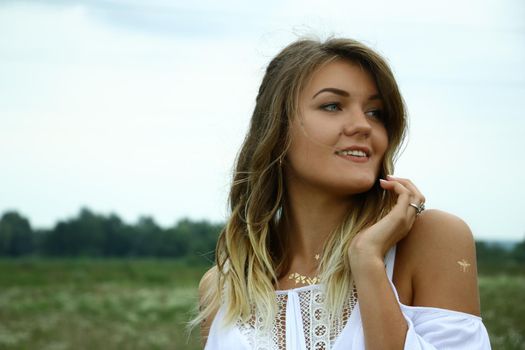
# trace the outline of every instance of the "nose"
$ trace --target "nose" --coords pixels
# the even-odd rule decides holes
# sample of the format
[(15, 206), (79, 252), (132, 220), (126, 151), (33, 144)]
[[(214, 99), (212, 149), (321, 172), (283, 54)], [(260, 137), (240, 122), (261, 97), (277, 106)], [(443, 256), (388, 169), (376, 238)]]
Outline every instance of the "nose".
[(362, 109), (357, 108), (350, 111), (349, 112), (344, 121), (343, 128), (343, 133), (348, 136), (358, 135), (369, 136), (372, 129), (370, 122)]

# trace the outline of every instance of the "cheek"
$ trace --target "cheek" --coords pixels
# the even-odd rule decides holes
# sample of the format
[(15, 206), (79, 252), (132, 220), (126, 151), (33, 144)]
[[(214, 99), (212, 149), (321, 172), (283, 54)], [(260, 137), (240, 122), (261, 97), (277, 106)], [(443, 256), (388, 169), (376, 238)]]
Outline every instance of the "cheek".
[(389, 143), (388, 134), (385, 127), (383, 125), (382, 127), (378, 129), (376, 135), (377, 135), (376, 140), (376, 149), (379, 153), (380, 152), (383, 156), (386, 151), (388, 147)]
[(332, 149), (338, 140), (341, 128), (337, 123), (333, 123), (320, 119), (310, 118), (308, 119), (304, 119), (302, 125), (298, 125), (300, 134), (302, 141), (310, 147), (323, 148), (328, 148)]

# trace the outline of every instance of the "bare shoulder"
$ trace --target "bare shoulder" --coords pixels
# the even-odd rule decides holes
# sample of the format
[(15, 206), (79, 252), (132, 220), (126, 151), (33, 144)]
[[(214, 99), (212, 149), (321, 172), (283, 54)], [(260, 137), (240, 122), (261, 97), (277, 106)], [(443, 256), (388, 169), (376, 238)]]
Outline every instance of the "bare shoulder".
[[(212, 302), (214, 297), (211, 293), (216, 289), (216, 285), (218, 276), (218, 269), (214, 266), (207, 271), (206, 271), (200, 281), (198, 289), (199, 289), (199, 310), (204, 310), (209, 306), (208, 304)], [(212, 322), (217, 312), (218, 307), (214, 307), (214, 309), (210, 311), (209, 315), (202, 320), (200, 329), (201, 337), (201, 342), (203, 346), (206, 344), (207, 339)]]
[(460, 218), (447, 212), (435, 209), (431, 209), (425, 211), (416, 219), (412, 228), (406, 239), (406, 243), (415, 248), (424, 256), (429, 253), (435, 252), (438, 249), (468, 250), (470, 248), (474, 248), (474, 239), (471, 231), (468, 225)]
[(436, 307), (465, 312), (479, 316), (480, 312), (477, 273), (475, 243), (472, 233), (468, 225), (460, 218), (452, 214), (439, 210), (425, 210), (416, 220), (411, 230), (405, 239), (401, 242), (400, 259), (405, 266), (405, 271), (410, 271), (411, 279), (411, 297), (412, 305)]

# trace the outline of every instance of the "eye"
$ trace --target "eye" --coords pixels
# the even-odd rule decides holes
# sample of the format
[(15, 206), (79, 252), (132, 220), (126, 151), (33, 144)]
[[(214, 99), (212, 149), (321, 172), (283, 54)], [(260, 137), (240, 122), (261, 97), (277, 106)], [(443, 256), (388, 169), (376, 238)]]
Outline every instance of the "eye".
[(376, 119), (379, 120), (383, 120), (383, 111), (379, 109), (374, 109), (376, 110), (371, 110), (366, 112), (366, 115)]
[[(322, 109), (329, 112), (334, 112), (338, 110), (341, 110), (340, 105), (341, 104), (334, 102), (336, 103), (331, 103), (325, 104), (319, 107)], [(333, 108), (335, 107), (336, 109)]]

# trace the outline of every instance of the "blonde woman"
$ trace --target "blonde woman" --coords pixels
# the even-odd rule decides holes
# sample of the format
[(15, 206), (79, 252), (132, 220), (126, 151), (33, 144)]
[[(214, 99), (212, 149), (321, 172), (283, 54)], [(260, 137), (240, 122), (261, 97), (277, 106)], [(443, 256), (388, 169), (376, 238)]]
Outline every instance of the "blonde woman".
[(204, 275), (200, 284), (200, 313), (192, 324), (199, 324), (206, 350), (268, 349), (337, 349), (490, 349), (488, 336), (480, 316), (474, 239), (468, 226), (456, 216), (437, 210), (424, 210), (425, 197), (409, 179), (393, 177), (394, 161), (406, 131), (405, 107), (393, 74), (383, 58), (365, 45), (350, 39), (332, 38), (326, 41), (301, 39), (284, 48), (269, 64), (259, 90), (248, 133), (238, 154), (229, 199), (231, 214), (218, 240), (215, 266)]

